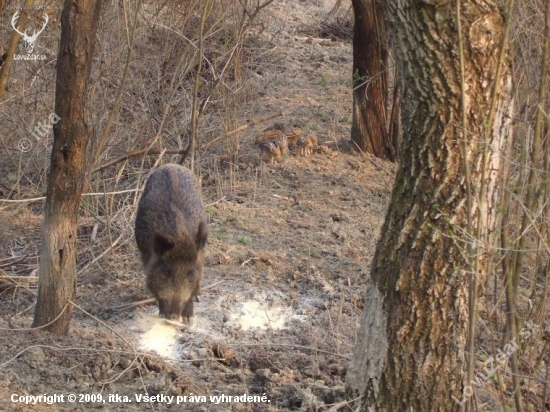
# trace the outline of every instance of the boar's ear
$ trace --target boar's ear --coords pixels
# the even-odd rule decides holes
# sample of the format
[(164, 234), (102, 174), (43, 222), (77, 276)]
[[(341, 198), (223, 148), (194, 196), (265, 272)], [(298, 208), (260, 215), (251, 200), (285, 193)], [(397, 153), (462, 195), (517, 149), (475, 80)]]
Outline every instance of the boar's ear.
[(199, 225), (196, 237), (196, 242), (198, 249), (202, 249), (205, 245), (207, 240), (207, 226), (205, 222), (200, 222)]
[(153, 247), (155, 252), (160, 256), (162, 256), (167, 252), (171, 250), (174, 246), (174, 242), (168, 238), (165, 237), (159, 234), (155, 234), (154, 239), (154, 243)]

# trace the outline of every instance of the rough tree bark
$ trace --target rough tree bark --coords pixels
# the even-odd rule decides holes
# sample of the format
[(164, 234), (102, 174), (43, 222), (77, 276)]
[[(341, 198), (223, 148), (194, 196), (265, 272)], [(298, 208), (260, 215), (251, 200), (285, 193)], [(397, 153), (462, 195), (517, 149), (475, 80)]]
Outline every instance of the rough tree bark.
[(353, 44), (353, 120), (351, 134), (352, 141), (363, 151), (384, 159), (395, 160), (395, 152), (388, 132), (387, 117), (388, 77), (387, 73), (388, 53), (388, 38), (383, 13), (382, 3), (378, 0), (352, 0), (355, 18)]
[(46, 325), (57, 317), (56, 321), (48, 325), (45, 329), (58, 334), (68, 334), (72, 308), (68, 301), (76, 299), (76, 259), (77, 221), (81, 195), (86, 187), (88, 163), (86, 153), (91, 130), (91, 126), (88, 103), (88, 85), (102, 0), (66, 0), (62, 14), (60, 47), (58, 55), (55, 112), (62, 119), (54, 125), (54, 138), (45, 208), (45, 220), (42, 236), (42, 243), (39, 274), (39, 287), (33, 327)]
[[(405, 132), (400, 162), (390, 205), (377, 247), (366, 295), (364, 312), (353, 357), (346, 379), (349, 398), (360, 398), (361, 410), (386, 411), (458, 411), (460, 407), (452, 396), (463, 402), (463, 388), (467, 385), (465, 349), (468, 326), (468, 287), (469, 265), (475, 256), (468, 256), (468, 243), (475, 234), (473, 254), (479, 253), (476, 275), (483, 281), (498, 228), (500, 185), (503, 155), (511, 134), (512, 85), (509, 55), (505, 49), (500, 80), (494, 88), (505, 19), (498, 0), (469, 0), (462, 5), (461, 19), (464, 42), (465, 117), (466, 131), (462, 134), (461, 83), (455, 2), (420, 2), (413, 0), (389, 0), (383, 4), (388, 28), (395, 34), (398, 56), (404, 62), (405, 90), (403, 109), (403, 128)], [(465, 161), (468, 165), (472, 182), (469, 203), (465, 174)], [(468, 215), (472, 218), (471, 233), (467, 233)], [(466, 136), (464, 157), (462, 136)]]

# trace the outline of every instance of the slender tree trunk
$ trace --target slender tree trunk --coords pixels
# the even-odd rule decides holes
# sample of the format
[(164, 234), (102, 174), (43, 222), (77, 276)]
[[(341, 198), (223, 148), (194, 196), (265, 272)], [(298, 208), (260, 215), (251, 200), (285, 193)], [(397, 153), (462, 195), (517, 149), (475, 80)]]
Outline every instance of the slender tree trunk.
[(388, 40), (383, 13), (382, 3), (378, 0), (352, 0), (355, 18), (353, 45), (353, 121), (351, 135), (353, 142), (363, 151), (384, 159), (395, 160), (395, 152), (388, 134), (387, 115), (387, 84)]
[[(389, 28), (395, 34), (399, 57), (404, 63), (405, 88), (403, 108), (403, 128), (405, 132), (400, 163), (390, 205), (377, 247), (366, 295), (365, 308), (352, 362), (349, 367), (346, 381), (350, 398), (361, 397), (361, 411), (458, 411), (471, 393), (465, 380), (467, 364), (465, 356), (469, 314), (468, 280), (471, 274), (483, 279), (489, 266), (491, 247), (495, 244), (499, 218), (500, 179), (507, 140), (511, 137), (512, 91), (510, 60), (505, 48), (501, 76), (496, 75), (505, 19), (497, 0), (469, 0), (462, 5), (461, 21), (464, 40), (465, 131), (462, 127), (461, 81), (457, 35), (457, 21), (454, 2), (438, 3), (409, 0), (388, 0), (384, 5)], [(465, 174), (466, 162), (469, 167), (469, 186)], [(475, 272), (471, 270), (473, 261), (476, 266)]]
[(192, 107), (190, 139), (188, 148), (190, 159), (190, 169), (194, 172), (196, 172), (195, 164), (196, 148), (198, 141), (199, 118), (200, 114), (199, 109), (199, 90), (202, 78), (202, 68), (204, 56), (204, 27), (207, 19), (212, 9), (212, 2), (207, 0), (208, 1), (203, 1), (202, 5), (203, 9), (199, 29), (199, 38), (198, 65), (194, 85)]
[[(15, 30), (13, 30), (5, 56), (4, 63), (0, 67), (0, 102), (2, 102), (9, 77), (9, 74), (13, 60), (21, 35)], [(20, 29), (20, 31), (24, 31), (27, 23), (29, 13), (34, 3), (34, 0), (26, 0), (23, 9), (19, 18), (17, 21), (17, 25)], [(2, 1), (0, 1), (0, 13), (3, 8)]]
[(54, 320), (46, 329), (57, 334), (68, 334), (72, 308), (68, 301), (76, 299), (76, 259), (77, 221), (81, 195), (86, 187), (88, 163), (86, 153), (91, 131), (91, 124), (89, 112), (88, 85), (102, 0), (66, 0), (62, 14), (61, 40), (57, 63), (58, 71), (57, 75), (55, 108), (56, 114), (62, 119), (54, 125), (54, 138), (45, 209), (45, 221), (42, 236), (42, 244), (39, 275), (39, 289), (33, 327), (43, 326)]

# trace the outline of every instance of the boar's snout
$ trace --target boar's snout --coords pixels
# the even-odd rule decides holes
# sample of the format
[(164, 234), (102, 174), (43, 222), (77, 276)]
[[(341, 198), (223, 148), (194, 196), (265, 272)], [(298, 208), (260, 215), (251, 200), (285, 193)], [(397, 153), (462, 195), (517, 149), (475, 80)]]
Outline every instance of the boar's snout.
[(171, 311), (170, 308), (171, 310), (170, 305), (171, 306), (167, 300), (160, 300), (159, 298), (158, 302), (159, 306), (159, 314), (160, 316), (169, 320), (181, 321), (181, 312), (175, 311)]
[(158, 299), (159, 311), (160, 316), (166, 319), (175, 321), (180, 322), (182, 321), (182, 317), (183, 305), (172, 305), (169, 300), (162, 299)]
[[(149, 268), (149, 275), (147, 281), (147, 286), (153, 293), (158, 303), (159, 311), (159, 315), (164, 318), (180, 322), (182, 317), (187, 322), (193, 315), (193, 298), (196, 298), (200, 292), (200, 280), (202, 272), (201, 257), (199, 258), (190, 270), (187, 263), (182, 262), (179, 264), (173, 263), (169, 266), (177, 269), (173, 271), (166, 270), (167, 265), (163, 264), (155, 265)], [(183, 270), (177, 270), (178, 267), (183, 267)]]

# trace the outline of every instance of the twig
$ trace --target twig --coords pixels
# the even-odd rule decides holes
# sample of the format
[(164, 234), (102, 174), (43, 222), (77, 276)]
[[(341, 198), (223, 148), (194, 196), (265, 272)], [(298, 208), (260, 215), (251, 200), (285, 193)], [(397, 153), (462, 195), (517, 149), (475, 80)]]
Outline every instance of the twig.
[(28, 280), (37, 281), (39, 277), (35, 276), (16, 276), (0, 275), (0, 280), (3, 279), (7, 279), (15, 281), (16, 280)]
[[(14, 265), (20, 262), (22, 262), (26, 260), (28, 256), (29, 255), (26, 255), (22, 257), (11, 257), (4, 260), (6, 260), (14, 258), (16, 259), (18, 259), (11, 262), (4, 263), (0, 264), (0, 268), (2, 268)], [(8, 277), (6, 276), (0, 276), (1, 277)]]
[(251, 22), (261, 10), (266, 7), (274, 1), (275, 0), (268, 0), (261, 4), (258, 2), (252, 12), (248, 10), (245, 3), (241, 0), (239, 0), (240, 3), (243, 8), (243, 10), (249, 18)]
[[(145, 155), (158, 155), (162, 152), (159, 150), (148, 150), (151, 145), (147, 145), (144, 149), (140, 149), (135, 151), (129, 152), (109, 161), (106, 162), (96, 167), (93, 172), (99, 171), (113, 165), (129, 159), (139, 157)], [(165, 150), (165, 154), (183, 154), (185, 151), (185, 149), (175, 149), (171, 150)]]
[(222, 198), (216, 201), (205, 205), (205, 207), (213, 206), (213, 205), (223, 202), (227, 197), (228, 196), (223, 196)]
[(154, 298), (149, 298), (144, 300), (143, 300), (126, 304), (114, 307), (108, 308), (108, 310), (119, 311), (130, 309), (141, 306), (144, 306), (155, 302), (157, 300)]
[[(112, 192), (101, 192), (87, 193), (83, 193), (82, 196), (99, 196), (112, 195), (128, 193), (132, 193), (138, 191), (138, 189), (126, 189), (128, 190), (123, 190)], [(0, 199), (0, 202), (9, 203), (21, 203), (38, 201), (46, 199), (44, 195), (43, 197), (32, 198), (26, 199), (12, 200), (4, 199)], [(155, 154), (153, 153), (148, 153), (151, 154)]]
[(45, 195), (41, 197), (26, 199), (20, 199), (16, 200), (6, 199), (0, 199), (0, 203), (21, 203), (32, 202), (41, 201), (45, 199)]
[(219, 280), (221, 281), (218, 281), (204, 287), (201, 287), (201, 290), (206, 290), (214, 287), (215, 286), (224, 282), (224, 280)]
[(68, 302), (75, 308), (78, 309), (82, 312), (102, 325), (112, 332), (117, 336), (125, 343), (134, 351), (135, 351), (135, 349), (134, 345), (121, 335), (101, 320), (88, 312), (80, 306), (77, 304), (71, 301)]
[(121, 233), (118, 237), (107, 249), (78, 271), (78, 273), (81, 273), (103, 257), (113, 249), (118, 244), (124, 233)]
[[(335, 412), (340, 411), (342, 407), (346, 406), (350, 406), (356, 404), (354, 403), (363, 397), (364, 396), (359, 396), (359, 397), (349, 400), (338, 402), (340, 403), (333, 404), (331, 408), (326, 411), (329, 412)], [(325, 405), (328, 406), (330, 405)]]
[(257, 257), (253, 257), (251, 258), (250, 258), (244, 261), (240, 266), (240, 268), (244, 267), (244, 266), (252, 261), (261, 259)]
[(387, 173), (388, 175), (393, 177), (392, 173), (385, 169), (381, 164), (376, 161), (374, 156), (368, 156), (358, 145), (355, 141), (351, 140), (351, 141), (355, 146), (356, 149), (362, 154), (364, 158), (366, 158), (372, 163), (383, 171)]
[(550, 381), (547, 381), (543, 379), (532, 376), (530, 376), (514, 373), (507, 370), (503, 370), (504, 373), (517, 377), (524, 379), (534, 380), (545, 384), (548, 385), (550, 385)]

